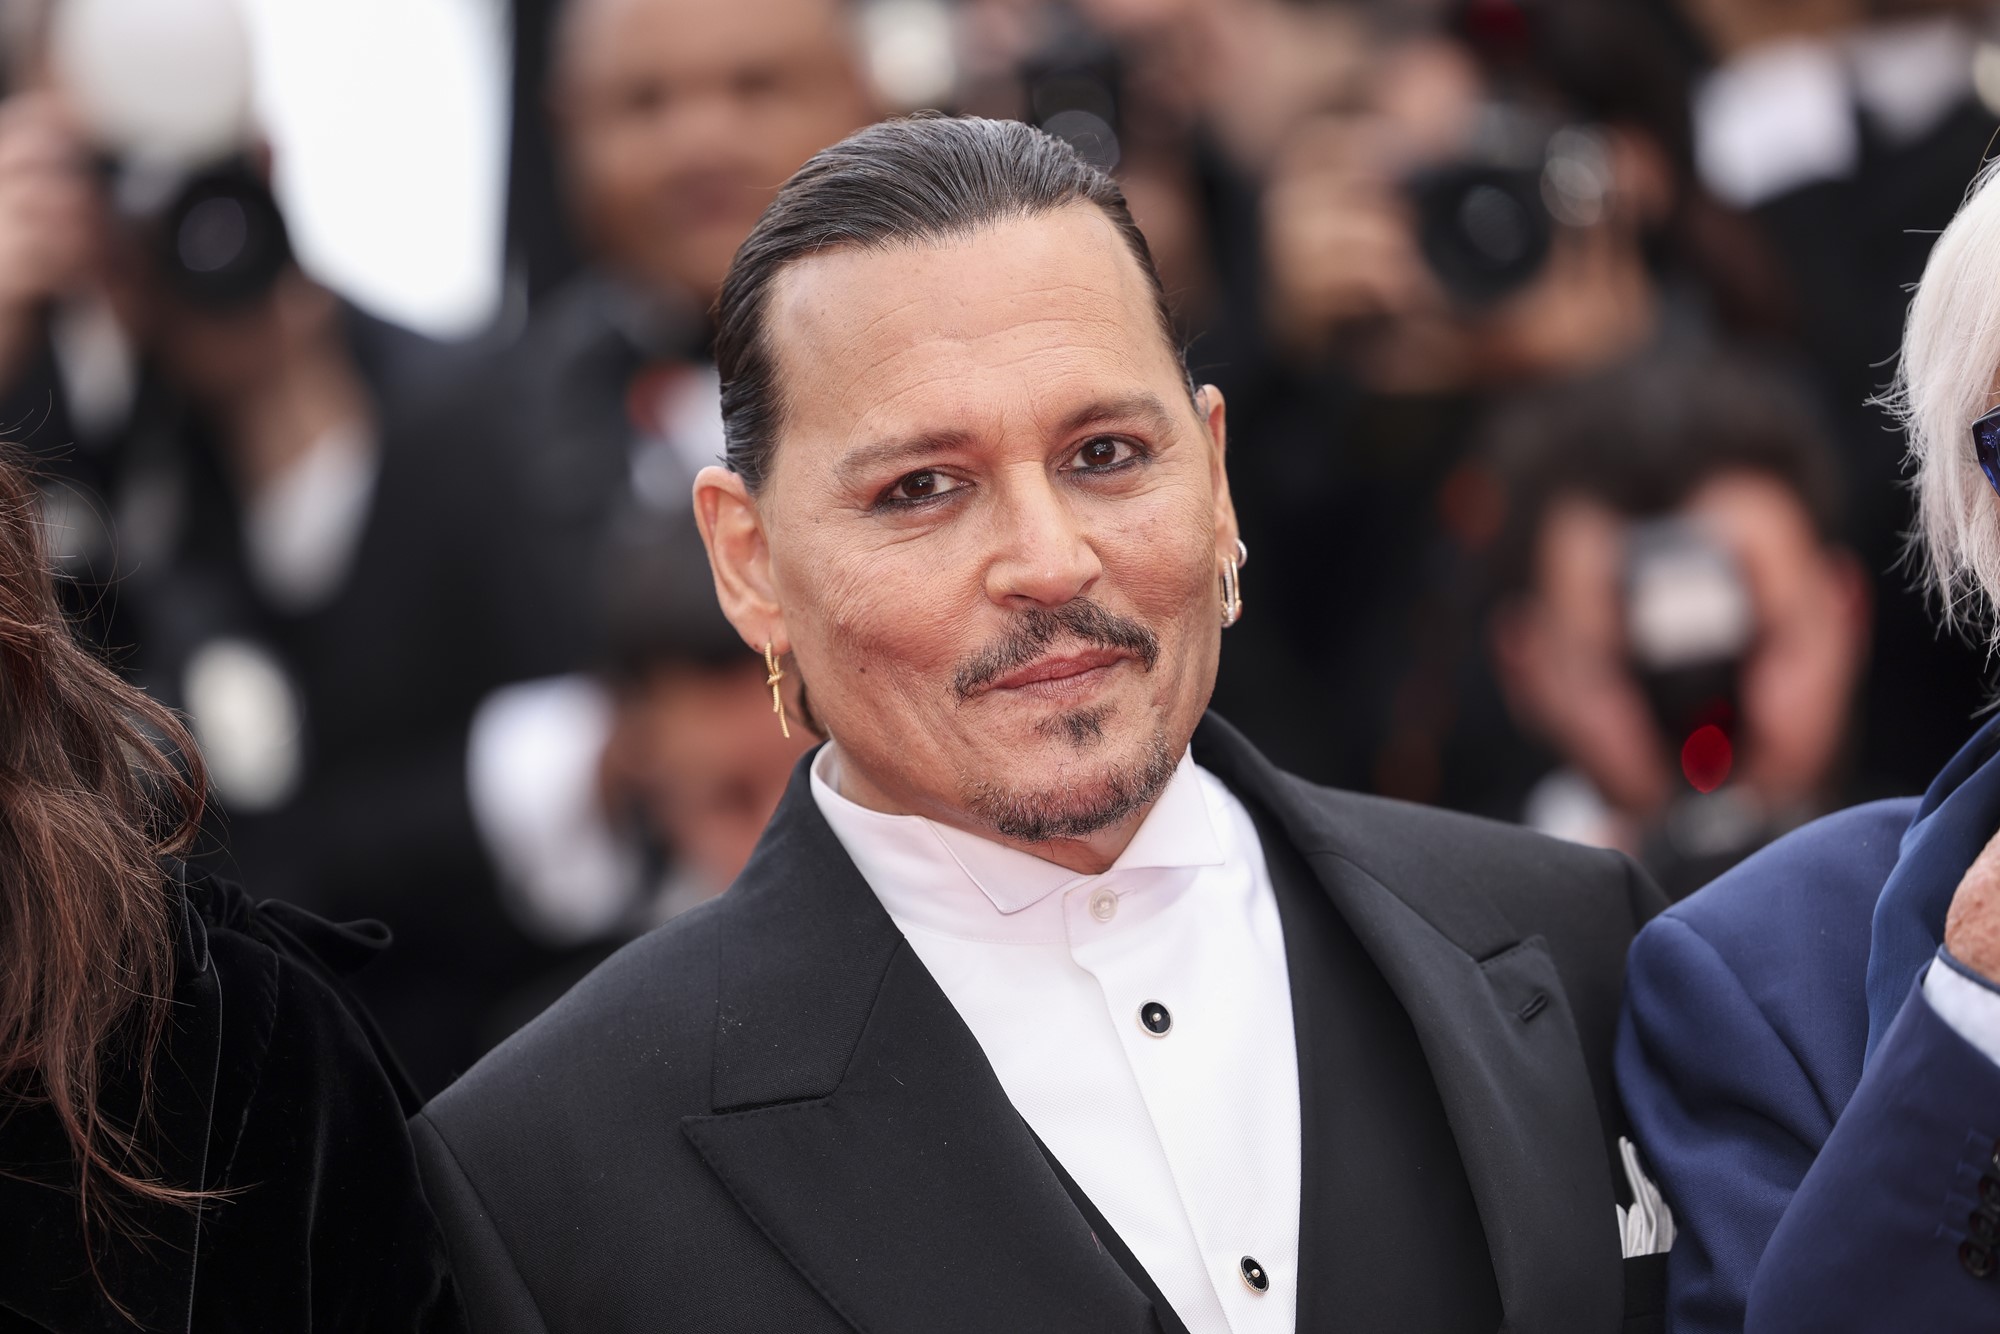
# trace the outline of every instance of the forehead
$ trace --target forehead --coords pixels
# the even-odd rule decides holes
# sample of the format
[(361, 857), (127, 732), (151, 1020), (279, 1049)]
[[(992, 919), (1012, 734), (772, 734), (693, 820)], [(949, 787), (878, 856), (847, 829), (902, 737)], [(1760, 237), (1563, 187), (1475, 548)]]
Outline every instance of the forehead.
[(1044, 423), (1071, 411), (1084, 400), (1149, 391), (1168, 405), (1186, 401), (1177, 360), (1160, 328), (1154, 296), (1140, 266), (1109, 218), (1093, 205), (1084, 204), (1002, 222), (941, 242), (833, 251), (798, 261), (778, 277), (765, 316), (784, 408), (783, 442), (838, 444), (865, 437), (943, 432), (974, 433)]
[(567, 82), (585, 89), (638, 77), (697, 78), (748, 64), (789, 60), (803, 54), (821, 53), (831, 58), (839, 51), (840, 7), (836, 0), (569, 0), (559, 31), (559, 65)]

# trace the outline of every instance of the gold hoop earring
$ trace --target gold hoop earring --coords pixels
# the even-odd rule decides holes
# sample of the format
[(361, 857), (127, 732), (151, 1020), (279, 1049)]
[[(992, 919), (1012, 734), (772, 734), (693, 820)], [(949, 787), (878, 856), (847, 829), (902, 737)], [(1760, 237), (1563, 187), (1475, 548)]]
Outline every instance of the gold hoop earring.
[(774, 652), (772, 643), (768, 640), (763, 649), (768, 674), (767, 683), (772, 690), (773, 702), (773, 710), (779, 719), (783, 736), (788, 740), (790, 735), (786, 709), (783, 702), (780, 685), (784, 675), (783, 670)]
[(1237, 553), (1226, 564), (1222, 572), (1222, 624), (1225, 629), (1233, 626), (1241, 617), (1243, 606), (1241, 592), (1240, 569), (1248, 560), (1247, 546), (1239, 539), (1236, 543)]

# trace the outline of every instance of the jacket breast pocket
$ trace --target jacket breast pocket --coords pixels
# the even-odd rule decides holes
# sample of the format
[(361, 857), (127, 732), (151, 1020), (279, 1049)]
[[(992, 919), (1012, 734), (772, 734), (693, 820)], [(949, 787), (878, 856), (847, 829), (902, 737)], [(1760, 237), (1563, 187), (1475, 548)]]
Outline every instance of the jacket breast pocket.
[(1624, 1296), (1622, 1334), (1666, 1334), (1667, 1255), (1662, 1253), (1627, 1258), (1623, 1262)]

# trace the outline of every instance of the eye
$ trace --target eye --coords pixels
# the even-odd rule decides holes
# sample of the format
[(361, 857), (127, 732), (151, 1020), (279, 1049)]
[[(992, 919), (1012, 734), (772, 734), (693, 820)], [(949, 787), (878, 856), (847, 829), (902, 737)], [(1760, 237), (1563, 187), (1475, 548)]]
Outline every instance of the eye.
[(1135, 442), (1121, 437), (1103, 436), (1086, 441), (1072, 457), (1072, 470), (1080, 472), (1100, 472), (1111, 471), (1144, 457), (1144, 452)]
[(894, 483), (881, 497), (882, 503), (907, 505), (920, 503), (957, 491), (963, 483), (937, 470), (923, 469), (904, 476)]

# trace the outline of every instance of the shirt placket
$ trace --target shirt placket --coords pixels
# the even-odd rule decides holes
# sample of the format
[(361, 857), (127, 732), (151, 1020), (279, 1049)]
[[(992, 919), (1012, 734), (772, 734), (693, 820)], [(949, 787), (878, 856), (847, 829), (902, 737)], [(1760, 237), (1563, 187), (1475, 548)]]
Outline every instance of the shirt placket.
[[(1285, 1133), (1287, 1109), (1258, 1106), (1256, 1061), (1264, 1057), (1256, 1012), (1258, 987), (1248, 996), (1235, 966), (1252, 948), (1234, 934), (1247, 928), (1231, 919), (1233, 904), (1189, 902), (1199, 871), (1194, 868), (1149, 872), (1142, 889), (1115, 872), (1082, 891), (1068, 916), (1074, 960), (1095, 977), (1167, 1162), (1209, 1285), (1234, 1331), (1290, 1329), (1297, 1276), (1267, 1266), (1267, 1258), (1279, 1251), (1264, 1220), (1269, 1210), (1296, 1209), (1296, 1191), (1272, 1187), (1292, 1202), (1268, 1199), (1256, 1177), (1257, 1145), (1242, 1142), (1276, 1117), (1279, 1134)], [(1283, 1040), (1290, 1041), (1289, 1004), (1282, 1017)]]

